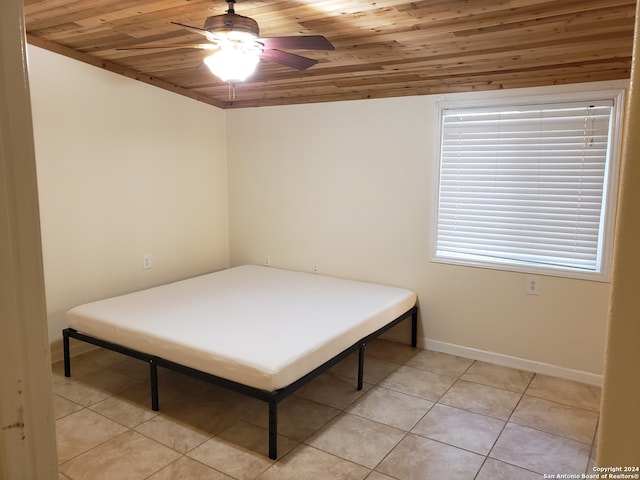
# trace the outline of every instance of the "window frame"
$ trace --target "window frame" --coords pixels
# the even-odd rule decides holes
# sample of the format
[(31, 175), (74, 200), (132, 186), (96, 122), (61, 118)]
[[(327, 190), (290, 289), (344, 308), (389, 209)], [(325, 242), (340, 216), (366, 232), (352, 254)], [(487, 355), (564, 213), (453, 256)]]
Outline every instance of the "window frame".
[[(431, 262), (446, 264), (475, 267), (537, 275), (543, 275), (606, 282), (610, 280), (618, 184), (623, 126), (623, 111), (626, 89), (606, 89), (556, 94), (526, 95), (520, 96), (498, 97), (468, 100), (445, 100), (436, 102), (436, 123), (434, 149), (434, 168), (433, 183), (431, 245)], [(521, 105), (565, 104), (572, 102), (585, 102), (587, 101), (613, 101), (613, 106), (610, 121), (609, 148), (606, 164), (602, 200), (604, 204), (600, 227), (599, 271), (590, 272), (564, 267), (534, 265), (530, 263), (510, 260), (489, 262), (475, 259), (449, 257), (437, 255), (438, 223), (442, 153), (443, 115), (445, 111), (454, 109), (458, 110), (490, 108), (511, 108)]]

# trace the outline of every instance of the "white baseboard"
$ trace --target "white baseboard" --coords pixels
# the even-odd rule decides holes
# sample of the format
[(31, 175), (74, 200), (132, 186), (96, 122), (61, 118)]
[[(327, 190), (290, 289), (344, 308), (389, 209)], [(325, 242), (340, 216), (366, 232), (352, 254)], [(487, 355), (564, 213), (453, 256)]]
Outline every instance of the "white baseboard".
[(418, 343), (425, 349), (458, 356), (522, 370), (566, 379), (601, 387), (603, 383), (603, 376), (598, 374), (571, 369), (545, 363), (472, 348), (424, 338), (420, 338)]

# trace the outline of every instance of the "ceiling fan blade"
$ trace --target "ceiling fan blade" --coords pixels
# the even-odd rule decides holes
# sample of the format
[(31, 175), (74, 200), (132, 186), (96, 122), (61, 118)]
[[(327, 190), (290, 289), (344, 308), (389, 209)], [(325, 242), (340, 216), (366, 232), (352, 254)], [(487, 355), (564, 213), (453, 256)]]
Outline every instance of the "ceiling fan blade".
[(215, 36), (206, 30), (200, 28), (187, 25), (172, 21), (172, 22), (169, 23), (176, 25), (192, 32), (192, 33), (196, 33), (204, 36), (210, 41), (214, 42), (217, 40)]
[(299, 70), (304, 70), (318, 63), (318, 60), (313, 59), (294, 54), (273, 49), (266, 49), (261, 53), (261, 58), (267, 60)]
[(274, 37), (260, 38), (259, 41), (263, 43), (267, 49), (293, 49), (316, 50), (334, 50), (334, 47), (324, 36), (316, 35), (310, 36), (296, 36)]
[(169, 50), (174, 49), (194, 49), (213, 50), (219, 47), (209, 43), (205, 44), (189, 44), (167, 45), (153, 45), (135, 46), (119, 48), (116, 48), (116, 50), (133, 50), (154, 49), (158, 50), (163, 49)]

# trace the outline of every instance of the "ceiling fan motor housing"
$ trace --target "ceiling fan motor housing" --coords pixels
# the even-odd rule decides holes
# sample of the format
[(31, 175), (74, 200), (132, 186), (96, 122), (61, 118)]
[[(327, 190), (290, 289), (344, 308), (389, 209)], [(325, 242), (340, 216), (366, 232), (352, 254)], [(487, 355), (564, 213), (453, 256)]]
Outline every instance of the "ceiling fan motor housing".
[(255, 37), (259, 37), (259, 30), (258, 23), (251, 18), (233, 13), (225, 13), (227, 14), (213, 16), (209, 17), (205, 20), (204, 29), (205, 30), (211, 33), (228, 32), (236, 31), (248, 33)]

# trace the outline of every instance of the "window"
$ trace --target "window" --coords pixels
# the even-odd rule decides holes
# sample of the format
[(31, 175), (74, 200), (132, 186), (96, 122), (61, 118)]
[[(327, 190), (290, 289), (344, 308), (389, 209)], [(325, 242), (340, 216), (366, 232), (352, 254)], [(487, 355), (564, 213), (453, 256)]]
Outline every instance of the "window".
[(441, 134), (435, 253), (435, 261), (483, 266), (509, 270), (603, 279), (608, 275), (614, 185), (616, 166), (618, 130), (622, 92), (607, 92), (590, 98), (563, 98), (559, 103), (546, 96), (543, 102), (533, 99), (508, 105), (463, 107), (452, 105), (440, 106)]

